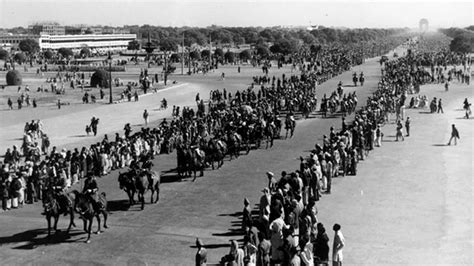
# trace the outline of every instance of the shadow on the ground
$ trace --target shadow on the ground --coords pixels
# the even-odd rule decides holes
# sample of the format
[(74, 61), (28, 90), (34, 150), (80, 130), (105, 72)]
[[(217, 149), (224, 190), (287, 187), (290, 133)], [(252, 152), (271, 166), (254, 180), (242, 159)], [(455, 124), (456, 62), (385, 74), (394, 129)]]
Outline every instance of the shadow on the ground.
[(243, 228), (230, 228), (232, 229), (228, 229), (228, 231), (223, 233), (214, 233), (211, 235), (215, 236), (230, 237), (240, 236), (243, 236), (245, 232), (241, 229)]
[(434, 114), (432, 112), (428, 111), (420, 111), (419, 114)]
[(72, 232), (68, 233), (65, 231), (58, 231), (54, 234), (47, 236), (47, 229), (33, 229), (16, 234), (6, 237), (0, 237), (0, 246), (7, 244), (20, 243), (22, 244), (18, 246), (12, 247), (12, 249), (20, 249), (29, 250), (34, 249), (40, 246), (44, 246), (57, 244), (64, 243), (72, 243), (77, 242), (83, 238), (72, 240), (71, 238), (78, 235), (85, 234), (85, 232), (81, 231)]
[(73, 135), (69, 137), (72, 138), (85, 137), (90, 136), (85, 134), (82, 134), (78, 135)]
[[(230, 247), (230, 244), (204, 244), (203, 247), (207, 249), (214, 249)], [(189, 247), (195, 249), (198, 247), (194, 245), (193, 245)]]
[(107, 201), (107, 207), (109, 212), (126, 211), (130, 209), (129, 202), (129, 200), (127, 199), (124, 199), (120, 200), (111, 200)]
[(448, 146), (450, 145), (444, 144), (434, 144), (431, 146), (439, 147), (443, 147)]

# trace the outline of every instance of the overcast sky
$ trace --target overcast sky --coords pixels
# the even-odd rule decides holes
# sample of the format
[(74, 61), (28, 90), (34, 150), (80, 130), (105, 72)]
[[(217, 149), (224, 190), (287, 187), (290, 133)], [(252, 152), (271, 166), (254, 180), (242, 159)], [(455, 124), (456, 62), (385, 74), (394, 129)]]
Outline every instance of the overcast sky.
[(30, 23), (41, 21), (55, 21), (66, 25), (79, 24), (119, 26), (126, 25), (139, 25), (146, 24), (164, 26), (196, 26), (203, 27), (212, 25), (231, 26), (270, 26), (287, 25), (309, 26), (310, 21), (313, 25), (356, 28), (365, 27), (383, 28), (388, 27), (417, 27), (420, 18), (427, 18), (432, 27), (464, 27), (473, 24), (474, 5), (472, 1), (442, 1), (438, 0), (421, 2), (417, 1), (320, 1), (316, 0), (276, 1), (263, 0), (244, 1), (177, 0), (173, 1), (167, 0), (57, 0), (0, 0), (0, 27), (7, 28), (18, 26), (26, 27)]

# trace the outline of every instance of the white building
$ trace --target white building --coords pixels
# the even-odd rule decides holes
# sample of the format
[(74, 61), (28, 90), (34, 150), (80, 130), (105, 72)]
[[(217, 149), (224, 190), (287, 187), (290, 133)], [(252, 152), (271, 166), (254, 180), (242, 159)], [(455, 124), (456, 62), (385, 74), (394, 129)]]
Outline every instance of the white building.
[(42, 50), (49, 49), (56, 50), (62, 48), (68, 48), (74, 50), (79, 50), (84, 47), (88, 47), (94, 52), (102, 53), (110, 50), (117, 51), (127, 49), (128, 43), (136, 39), (136, 34), (104, 34), (100, 35), (90, 34), (85, 35), (44, 35), (40, 36), (39, 41), (39, 45)]

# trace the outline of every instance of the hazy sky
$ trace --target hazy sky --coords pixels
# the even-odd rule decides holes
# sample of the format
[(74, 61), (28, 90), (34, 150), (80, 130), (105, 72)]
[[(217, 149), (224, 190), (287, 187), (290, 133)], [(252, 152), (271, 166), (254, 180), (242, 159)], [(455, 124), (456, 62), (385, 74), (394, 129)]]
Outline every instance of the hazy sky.
[(308, 26), (310, 22), (316, 25), (357, 28), (358, 27), (417, 27), (420, 18), (427, 18), (433, 27), (464, 27), (473, 24), (474, 5), (472, 1), (386, 1), (321, 1), (315, 0), (277, 1), (265, 0), (241, 1), (177, 0), (173, 1), (167, 0), (54, 0), (0, 0), (0, 27), (7, 28), (18, 26), (26, 26), (31, 23), (39, 21), (56, 21), (65, 25), (78, 24), (121, 26), (121, 25), (140, 25), (145, 24), (165, 26), (207, 26), (211, 25), (234, 26), (261, 26), (298, 25)]

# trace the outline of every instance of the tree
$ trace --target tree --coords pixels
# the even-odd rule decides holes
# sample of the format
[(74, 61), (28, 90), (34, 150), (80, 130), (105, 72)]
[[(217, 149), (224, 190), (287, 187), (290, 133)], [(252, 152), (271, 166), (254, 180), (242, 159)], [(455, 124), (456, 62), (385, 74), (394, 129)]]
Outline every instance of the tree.
[(201, 58), (201, 53), (200, 55), (199, 51), (194, 50), (196, 51), (191, 51), (190, 54), (191, 59), (194, 60), (200, 60)]
[(216, 56), (220, 59), (222, 59), (224, 56), (224, 51), (220, 48), (216, 48), (214, 54)]
[(298, 46), (298, 41), (294, 39), (280, 39), (276, 41), (274, 45), (270, 47), (270, 51), (273, 53), (277, 53), (285, 55), (292, 53), (297, 51), (299, 44)]
[(226, 62), (231, 63), (233, 63), (235, 60), (235, 54), (233, 52), (229, 51), (227, 51), (224, 56)]
[(59, 48), (58, 51), (59, 54), (63, 56), (61, 57), (68, 58), (74, 55), (73, 51), (71, 49), (67, 48)]
[(7, 85), (11, 86), (12, 85), (21, 85), (22, 83), (22, 78), (20, 74), (17, 70), (9, 70), (6, 75), (6, 79)]
[(179, 55), (175, 53), (173, 53), (172, 55), (171, 53), (170, 60), (172, 62), (179, 62), (180, 60), (180, 55), (181, 57), (180, 53)]
[(270, 52), (268, 48), (266, 46), (262, 45), (258, 45), (257, 47), (256, 45), (256, 51), (257, 55), (261, 57), (262, 58), (267, 58), (269, 56)]
[(53, 53), (51, 50), (46, 50), (43, 54), (46, 59), (52, 59), (54, 54)]
[(178, 45), (176, 41), (168, 38), (164, 39), (163, 39), (159, 42), (160, 50), (163, 51), (175, 51), (178, 49)]
[(473, 47), (474, 37), (470, 36), (466, 34), (456, 36), (451, 42), (450, 45), (450, 50), (455, 52), (462, 53), (469, 53), (474, 51)]
[(317, 55), (320, 51), (322, 47), (321, 46), (321, 45), (316, 44), (312, 44), (310, 47), (310, 52), (315, 55)]
[(4, 50), (5, 49), (0, 49), (0, 60), (4, 60), (8, 59), (9, 55), (8, 51)]
[(83, 57), (89, 57), (91, 54), (91, 50), (87, 47), (83, 47), (82, 49), (81, 47), (80, 54)]
[(136, 40), (132, 40), (134, 41), (131, 41), (128, 43), (127, 50), (139, 50), (140, 48), (140, 43)]
[(209, 50), (205, 49), (207, 50), (202, 50), (201, 53), (201, 58), (209, 59), (210, 54), (210, 50)]
[(19, 42), (19, 46), (20, 50), (29, 54), (32, 54), (36, 52), (40, 49), (39, 45), (37, 41), (32, 39), (26, 39)]
[(240, 58), (242, 61), (246, 61), (250, 59), (251, 59), (252, 55), (250, 50), (249, 49), (245, 49), (247, 50), (244, 50), (239, 54)]
[(106, 88), (110, 85), (109, 84), (110, 73), (102, 69), (98, 69), (100, 70), (96, 70), (91, 77), (91, 83), (90, 81), (91, 87), (95, 87), (99, 86), (101, 88)]
[(21, 63), (25, 62), (27, 58), (25, 54), (23, 53), (17, 53), (15, 54), (13, 59), (17, 62), (21, 64)]

